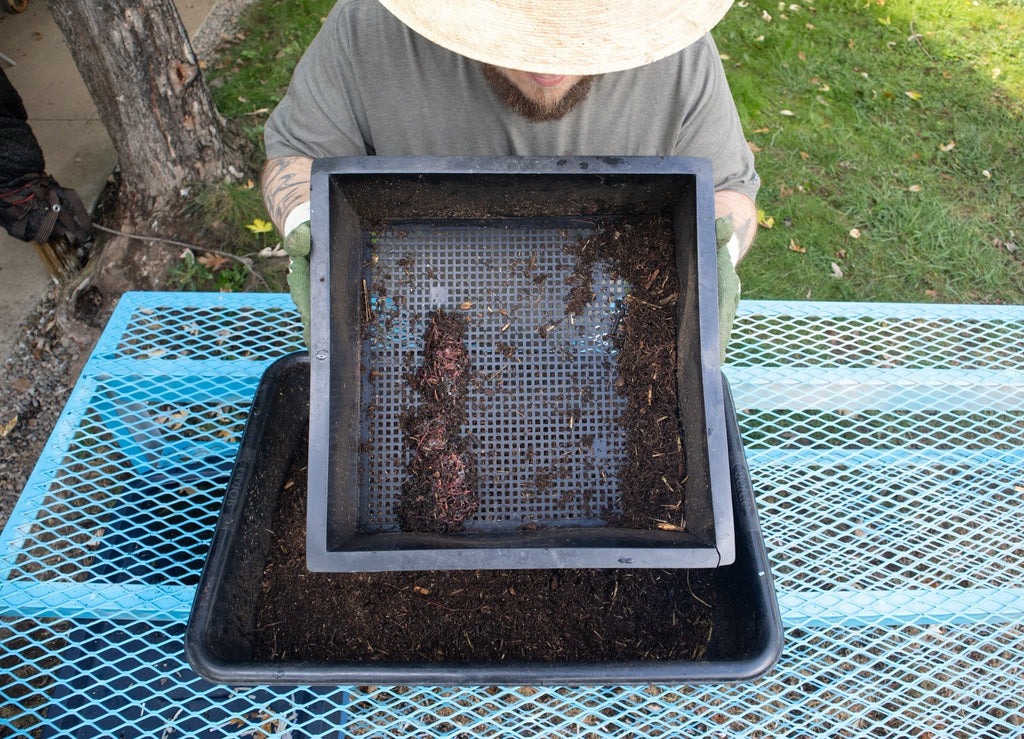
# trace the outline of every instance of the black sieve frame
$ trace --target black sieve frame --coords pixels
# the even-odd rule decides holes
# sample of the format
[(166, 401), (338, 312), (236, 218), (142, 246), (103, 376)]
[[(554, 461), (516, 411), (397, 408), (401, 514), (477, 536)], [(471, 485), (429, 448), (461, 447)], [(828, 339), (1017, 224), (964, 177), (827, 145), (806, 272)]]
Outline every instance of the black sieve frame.
[[(315, 161), (312, 181), (311, 322), (312, 333), (307, 564), (312, 571), (352, 571), (590, 567), (717, 567), (734, 562), (735, 550), (724, 400), (717, 345), (717, 276), (714, 235), (714, 198), (710, 161), (677, 157), (351, 157)], [(366, 527), (366, 507), (363, 407), (367, 369), (362, 320), (371, 303), (372, 286), (364, 292), (367, 244), (390, 223), (507, 228), (510, 221), (559, 227), (567, 220), (629, 217), (671, 211), (680, 281), (677, 383), (687, 459), (686, 531), (640, 530), (587, 522), (487, 530), (477, 526), (449, 536)]]

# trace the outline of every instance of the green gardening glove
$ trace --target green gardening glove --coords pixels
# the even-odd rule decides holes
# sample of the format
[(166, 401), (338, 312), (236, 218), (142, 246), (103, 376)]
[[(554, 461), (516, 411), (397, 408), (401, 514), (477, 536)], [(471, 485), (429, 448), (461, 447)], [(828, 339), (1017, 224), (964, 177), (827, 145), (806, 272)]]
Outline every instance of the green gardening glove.
[(289, 269), (287, 280), (290, 290), (291, 297), (299, 312), (303, 326), (303, 337), (308, 350), (311, 346), (310, 327), (310, 271), (309, 256), (311, 239), (310, 234), (310, 225), (308, 221), (294, 228), (285, 238), (282, 243), (282, 248), (290, 257)]
[(716, 224), (717, 262), (718, 284), (720, 358), (724, 362), (732, 327), (739, 304), (741, 288), (740, 280), (731, 259), (727, 245), (733, 235), (733, 224), (729, 218), (718, 218)]

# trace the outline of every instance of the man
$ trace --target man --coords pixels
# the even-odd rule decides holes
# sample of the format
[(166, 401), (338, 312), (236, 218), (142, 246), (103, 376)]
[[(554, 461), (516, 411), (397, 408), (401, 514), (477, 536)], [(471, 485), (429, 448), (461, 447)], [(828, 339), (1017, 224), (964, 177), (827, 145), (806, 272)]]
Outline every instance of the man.
[(730, 308), (722, 310), (723, 349), (740, 288), (733, 268), (750, 247), (756, 228), (755, 198), (759, 183), (714, 43), (707, 32), (724, 14), (732, 0), (516, 0), (339, 0), (298, 65), (286, 95), (267, 122), (265, 137), (268, 159), (263, 178), (264, 202), (293, 259), (290, 283), (297, 304), (308, 322), (309, 181), (312, 158), (351, 155), (681, 155), (709, 157), (714, 171), (716, 218), (733, 232), (720, 259), (720, 291)]

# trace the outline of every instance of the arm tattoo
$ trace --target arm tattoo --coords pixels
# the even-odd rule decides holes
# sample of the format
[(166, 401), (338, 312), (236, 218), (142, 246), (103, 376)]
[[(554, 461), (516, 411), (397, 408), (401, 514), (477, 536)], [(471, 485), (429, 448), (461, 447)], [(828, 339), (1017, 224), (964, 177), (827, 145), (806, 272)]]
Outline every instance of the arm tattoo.
[(280, 231), (283, 227), (285, 218), (294, 207), (310, 199), (310, 170), (311, 160), (301, 157), (283, 157), (269, 160), (264, 169), (262, 179), (264, 201), (269, 215)]

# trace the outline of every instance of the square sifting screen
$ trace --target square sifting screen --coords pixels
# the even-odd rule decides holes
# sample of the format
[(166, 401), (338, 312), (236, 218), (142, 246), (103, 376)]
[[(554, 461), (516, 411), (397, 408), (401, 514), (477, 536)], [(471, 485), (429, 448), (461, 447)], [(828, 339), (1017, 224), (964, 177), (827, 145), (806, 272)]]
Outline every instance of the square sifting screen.
[[(705, 161), (677, 158), (371, 158), (322, 159), (314, 165), (312, 210), (310, 423), (307, 564), (314, 571), (603, 567), (718, 567), (735, 559), (724, 391), (717, 359), (717, 283), (710, 165)], [(660, 360), (633, 361), (631, 367), (657, 368), (653, 378), (626, 382), (619, 358), (636, 335), (661, 348)], [(627, 326), (651, 306), (657, 317), (639, 332)], [(623, 421), (637, 417), (637, 390), (644, 390), (649, 421)], [(651, 429), (661, 445), (646, 447), (635, 436), (637, 429)], [(651, 285), (671, 285), (661, 299), (651, 297)]]

